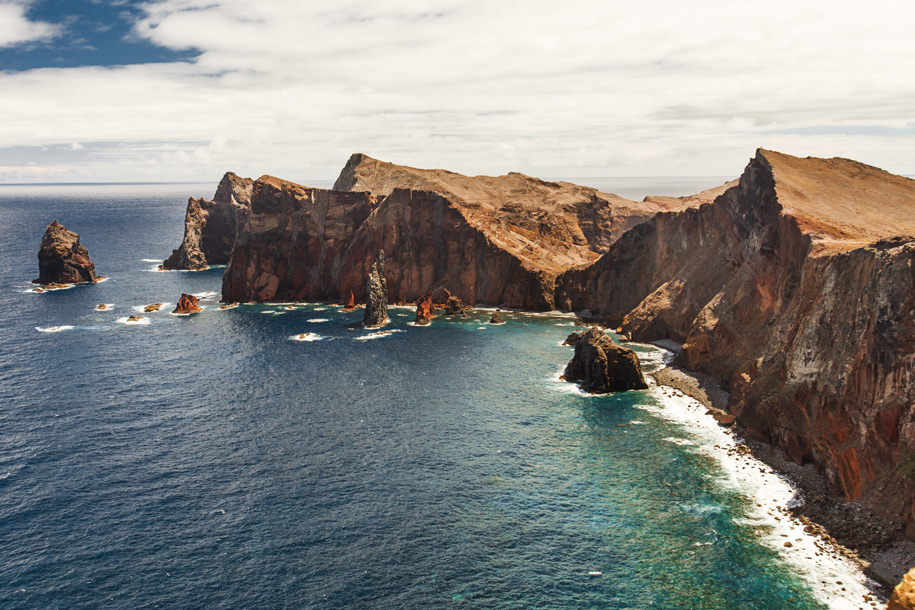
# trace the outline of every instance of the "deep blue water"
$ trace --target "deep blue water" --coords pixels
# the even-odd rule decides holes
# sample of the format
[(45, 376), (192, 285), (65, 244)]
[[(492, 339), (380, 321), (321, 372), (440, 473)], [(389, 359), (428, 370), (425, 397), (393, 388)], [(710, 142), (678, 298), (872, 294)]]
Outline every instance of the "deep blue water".
[[(596, 398), (572, 394), (551, 379), (571, 354), (560, 342), (570, 330), (568, 320), (507, 314), (504, 326), (488, 326), (485, 312), (470, 321), (436, 321), (428, 329), (407, 326), (413, 312), (393, 309), (392, 334), (372, 341), (343, 325), (362, 316), (309, 306), (290, 311), (271, 305), (219, 311), (213, 298), (199, 316), (146, 315), (151, 324), (133, 327), (116, 322), (142, 304), (175, 301), (181, 292), (219, 292), (221, 271), (155, 273), (144, 259), (163, 259), (180, 240), (186, 197), (210, 194), (214, 185), (0, 188), (0, 539), (0, 608), (438, 608), (820, 609), (803, 580), (741, 520), (751, 501), (716, 481), (716, 463), (697, 450), (663, 440), (686, 432), (634, 405), (655, 400), (643, 392)], [(37, 273), (37, 250), (44, 228), (53, 218), (80, 234), (106, 283), (41, 294), (24, 293)], [(291, 335), (315, 332), (324, 340), (298, 343)], [(111, 311), (92, 311), (101, 302), (115, 304)], [(51, 334), (35, 328), (74, 326)]]

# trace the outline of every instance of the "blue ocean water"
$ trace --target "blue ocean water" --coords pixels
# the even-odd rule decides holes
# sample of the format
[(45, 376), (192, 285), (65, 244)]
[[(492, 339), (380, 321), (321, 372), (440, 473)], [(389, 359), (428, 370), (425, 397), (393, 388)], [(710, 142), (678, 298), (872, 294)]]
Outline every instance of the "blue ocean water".
[[(571, 354), (560, 342), (571, 330), (568, 319), (507, 314), (504, 326), (488, 326), (489, 313), (413, 328), (411, 310), (392, 309), (392, 333), (374, 338), (344, 325), (362, 316), (325, 305), (218, 308), (218, 296), (204, 298), (205, 312), (188, 318), (168, 314), (180, 293), (219, 293), (221, 269), (195, 273), (150, 271), (180, 240), (186, 197), (211, 193), (213, 185), (0, 187), (0, 553), (0, 608), (416, 608), (793, 609), (824, 608), (804, 581), (744, 518), (754, 501), (720, 481), (720, 465), (692, 446), (670, 442), (688, 432), (638, 405), (659, 403), (645, 391), (595, 398), (578, 395), (554, 378)], [(37, 250), (44, 228), (53, 219), (78, 232), (106, 282), (42, 294), (26, 293), (37, 274)], [(154, 301), (173, 304), (138, 326), (118, 322)], [(320, 341), (292, 341), (299, 333), (316, 333)], [(114, 304), (108, 311), (93, 311), (98, 303)]]

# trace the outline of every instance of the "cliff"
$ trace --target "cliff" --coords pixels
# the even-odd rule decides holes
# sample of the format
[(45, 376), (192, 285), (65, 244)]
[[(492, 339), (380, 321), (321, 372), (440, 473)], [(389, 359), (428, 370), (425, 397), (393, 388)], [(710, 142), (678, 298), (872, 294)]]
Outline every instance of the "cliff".
[(548, 182), (515, 173), (496, 177), (470, 177), (443, 170), (424, 170), (389, 164), (358, 154), (351, 157), (331, 192), (308, 188), (266, 176), (257, 181), (253, 190), (250, 221), (243, 231), (224, 282), (224, 300), (311, 300), (338, 299), (353, 292), (357, 301), (365, 300), (363, 280), (378, 251), (384, 249), (388, 262), (386, 276), (390, 299), (399, 302), (413, 302), (424, 294), (446, 289), (468, 304), (483, 303), (538, 310), (554, 309), (555, 278), (565, 270), (595, 261), (619, 236), (660, 210), (681, 209), (697, 202), (675, 199), (658, 202), (636, 202), (568, 183)]
[(915, 327), (915, 237), (915, 181), (846, 159), (803, 159), (760, 149), (737, 183), (710, 203), (673, 213), (662, 213), (624, 235), (594, 265), (566, 272), (557, 281), (557, 300), (568, 299), (576, 309), (589, 309), (641, 342), (669, 337), (684, 344), (678, 364), (717, 377), (731, 393), (730, 409), (751, 436), (781, 446), (796, 463), (816, 463), (846, 500), (858, 500), (883, 517), (907, 526), (908, 537), (915, 537), (915, 388)]
[(94, 263), (90, 260), (88, 250), (80, 244), (80, 237), (77, 233), (67, 230), (54, 219), (46, 229), (42, 239), (38, 255), (39, 267), (39, 277), (32, 281), (41, 285), (97, 282), (100, 278), (96, 275)]
[(202, 270), (213, 264), (226, 264), (232, 252), (237, 234), (246, 222), (250, 203), (253, 181), (248, 178), (242, 178), (231, 172), (227, 172), (220, 182), (212, 200), (190, 198), (186, 209), (184, 236), (181, 245), (162, 263), (161, 268), (168, 269)]

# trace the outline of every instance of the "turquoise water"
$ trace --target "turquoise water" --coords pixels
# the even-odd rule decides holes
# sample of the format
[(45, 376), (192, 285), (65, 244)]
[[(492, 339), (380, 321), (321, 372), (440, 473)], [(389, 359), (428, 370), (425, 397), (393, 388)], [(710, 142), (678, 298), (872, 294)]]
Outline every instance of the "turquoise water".
[[(186, 195), (208, 192), (183, 186), (77, 192), (0, 193), (0, 312), (0, 567), (0, 608), (599, 608), (792, 609), (823, 608), (795, 568), (761, 540), (760, 528), (746, 520), (754, 501), (721, 481), (721, 465), (696, 447), (670, 441), (691, 438), (689, 430), (639, 406), (663, 406), (653, 394), (638, 392), (597, 398), (578, 395), (554, 378), (572, 352), (559, 344), (572, 329), (567, 319), (507, 314), (504, 326), (488, 326), (486, 311), (468, 320), (436, 320), (427, 328), (409, 326), (413, 312), (393, 308), (390, 334), (364, 341), (369, 332), (345, 328), (362, 315), (315, 304), (290, 310), (259, 304), (220, 312), (214, 296), (200, 315), (144, 314), (150, 324), (131, 326), (118, 322), (146, 303), (176, 301), (181, 292), (219, 292), (221, 271), (154, 273), (149, 270), (178, 243)], [(37, 271), (37, 248), (44, 228), (53, 217), (81, 234), (105, 283), (44, 294), (25, 293)], [(308, 331), (321, 338), (307, 343), (290, 339)], [(110, 311), (92, 311), (101, 302), (115, 305)]]

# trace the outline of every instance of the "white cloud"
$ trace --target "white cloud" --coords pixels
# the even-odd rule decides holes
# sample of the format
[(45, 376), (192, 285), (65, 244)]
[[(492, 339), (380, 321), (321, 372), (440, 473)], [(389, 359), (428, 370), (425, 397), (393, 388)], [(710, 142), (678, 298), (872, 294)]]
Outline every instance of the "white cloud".
[(228, 168), (251, 175), (270, 173), (296, 179), (334, 176), (351, 152), (360, 151), (401, 163), (485, 174), (517, 170), (547, 176), (737, 174), (758, 145), (803, 155), (850, 156), (899, 172), (912, 172), (912, 136), (801, 134), (801, 130), (825, 126), (915, 127), (915, 81), (911, 78), (915, 39), (910, 33), (915, 3), (875, 0), (867, 8), (820, 0), (771, 0), (765, 6), (729, 1), (677, 3), (655, 0), (639, 2), (442, 0), (332, 1), (167, 0), (148, 4), (148, 17), (137, 24), (136, 34), (173, 49), (200, 49), (201, 57), (193, 64), (154, 64), (113, 68), (46, 69), (0, 76), (0, 115), (8, 118), (0, 136), (0, 146), (123, 142), (116, 156), (87, 145), (84, 152), (99, 172), (131, 179), (212, 178)]
[(0, 2), (0, 48), (12, 46), (24, 43), (52, 39), (59, 31), (58, 26), (43, 22), (29, 21), (26, 16), (27, 2)]

